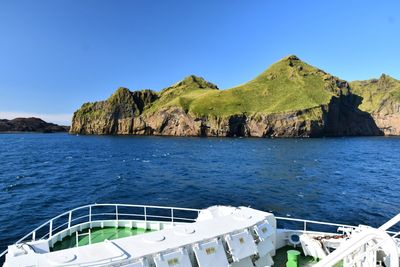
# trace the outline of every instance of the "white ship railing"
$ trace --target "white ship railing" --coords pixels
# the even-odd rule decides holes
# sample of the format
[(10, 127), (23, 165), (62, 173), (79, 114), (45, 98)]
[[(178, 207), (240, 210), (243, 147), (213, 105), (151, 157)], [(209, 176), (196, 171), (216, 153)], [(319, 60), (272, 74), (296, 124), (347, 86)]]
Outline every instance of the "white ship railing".
[[(56, 233), (64, 227), (70, 228), (75, 225), (94, 221), (93, 219), (100, 217), (115, 220), (117, 223), (122, 217), (129, 218), (138, 218), (146, 222), (149, 221), (164, 221), (173, 224), (176, 222), (194, 222), (201, 210), (197, 209), (184, 208), (160, 206), (142, 205), (118, 204), (98, 204), (96, 203), (75, 208), (59, 215), (42, 224), (26, 235), (14, 243), (16, 244), (38, 240), (50, 238)], [(121, 208), (133, 208), (141, 210), (141, 213), (127, 213), (121, 212)], [(112, 207), (114, 211), (108, 212), (101, 212), (97, 213), (93, 212), (93, 208), (106, 208)], [(178, 216), (176, 215), (181, 212), (192, 213), (193, 216), (187, 217)], [(55, 227), (55, 222), (64, 217), (68, 219)], [(8, 251), (8, 248), (0, 254), (0, 262)], [(83, 211), (87, 211), (87, 213), (78, 215), (77, 217), (74, 217), (74, 213), (82, 212)], [(43, 234), (38, 236), (38, 233), (46, 229), (49, 229)], [(167, 212), (169, 215), (159, 215), (163, 212)]]
[[(383, 249), (389, 258), (386, 263), (387, 266), (394, 267), (399, 266), (399, 255), (397, 242), (396, 238), (400, 235), (400, 232), (389, 232), (387, 230), (400, 223), (400, 213), (378, 228), (361, 228), (360, 232), (354, 234), (350, 239), (345, 242), (336, 250), (323, 259), (315, 265), (317, 267), (332, 266), (342, 260), (346, 260), (348, 266), (358, 266), (362, 262), (367, 266), (371, 266), (376, 264), (376, 255), (379, 250)], [(361, 251), (360, 248), (364, 248)]]
[[(303, 227), (302, 230), (305, 231), (311, 231), (309, 227), (309, 225), (320, 225), (332, 227), (338, 227), (340, 230), (348, 228), (349, 229), (354, 229), (358, 227), (358, 226), (343, 224), (333, 223), (320, 221), (310, 220), (301, 219), (288, 217), (282, 217), (276, 216), (277, 221), (284, 221), (297, 222), (302, 223)], [(385, 229), (384, 229), (386, 233), (392, 236), (392, 237), (396, 237), (400, 236), (400, 232), (394, 231), (389, 231)], [(290, 229), (293, 230), (299, 230), (297, 229)]]
[[(281, 221), (298, 222), (302, 224), (302, 230), (305, 231), (309, 231), (308, 225), (309, 227), (310, 223), (312, 225), (320, 225), (332, 227), (337, 227), (342, 229), (347, 228), (353, 229), (357, 227), (355, 226), (345, 224), (341, 224), (325, 222), (320, 221), (308, 220), (294, 218), (286, 217), (275, 217), (279, 223), (279, 221)], [(300, 230), (298, 229), (291, 229), (294, 230)]]
[[(148, 221), (163, 220), (172, 224), (176, 222), (194, 222), (202, 209), (183, 208), (162, 206), (141, 205), (119, 204), (98, 204), (96, 203), (75, 208), (59, 215), (51, 219), (39, 226), (14, 243), (16, 244), (50, 238), (59, 230), (65, 227), (68, 229), (75, 225), (88, 222), (92, 222), (94, 217), (105, 216), (112, 217), (114, 221), (122, 220), (121, 217), (132, 217), (141, 218), (144, 222)], [(350, 228), (356, 228), (356, 226), (318, 221), (301, 219), (286, 217), (275, 217), (278, 223), (281, 222), (296, 222), (301, 223), (303, 227), (303, 231), (309, 231), (309, 225), (321, 225), (333, 227)], [(106, 212), (94, 213), (92, 208), (100, 208), (113, 207), (113, 212)], [(136, 208), (142, 211), (141, 213), (129, 213), (119, 212), (123, 208)], [(192, 213), (193, 217), (187, 217), (175, 216), (179, 212), (187, 212)], [(54, 221), (67, 216), (67, 220), (59, 225), (54, 227)], [(169, 215), (160, 215), (148, 212), (151, 210), (162, 211), (167, 211)], [(74, 213), (87, 209), (87, 214), (74, 217)], [(48, 231), (44, 234), (38, 237), (37, 233), (48, 227)], [(0, 254), (0, 262), (8, 251), (8, 248)], [(388, 234), (394, 235), (396, 232), (387, 231)], [(300, 229), (291, 229), (295, 231)]]

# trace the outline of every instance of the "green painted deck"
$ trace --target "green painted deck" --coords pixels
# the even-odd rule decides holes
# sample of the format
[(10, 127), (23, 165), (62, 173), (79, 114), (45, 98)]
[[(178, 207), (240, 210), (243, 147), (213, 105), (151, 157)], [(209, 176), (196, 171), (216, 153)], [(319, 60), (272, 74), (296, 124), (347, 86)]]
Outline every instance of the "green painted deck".
[[(126, 237), (127, 237), (154, 231), (152, 230), (147, 230), (140, 228), (123, 228), (107, 227), (102, 228), (92, 228), (91, 231), (90, 238), (91, 244), (96, 243), (102, 242), (107, 239), (107, 240), (111, 240)], [(70, 236), (65, 237), (62, 241), (57, 241), (51, 251), (55, 251), (69, 248), (76, 247), (76, 232)], [(89, 238), (88, 229), (78, 232), (78, 246), (83, 246), (89, 244)]]
[[(313, 258), (314, 257), (308, 256), (304, 256), (303, 252), (301, 248), (301, 247), (294, 248), (291, 246), (286, 246), (282, 248), (281, 248), (276, 251), (276, 255), (273, 257), (274, 263), (274, 267), (286, 267), (287, 257), (287, 251), (290, 250), (297, 250), (302, 253), (299, 255), (298, 262), (298, 266), (301, 267), (309, 267), (315, 265), (318, 261)], [(341, 262), (335, 265), (333, 266), (335, 267), (342, 267), (343, 265)]]
[(294, 248), (291, 246), (286, 246), (282, 248), (281, 248), (276, 251), (276, 255), (273, 257), (274, 263), (274, 267), (284, 267), (286, 266), (287, 258), (287, 251), (289, 250), (293, 250), (293, 249), (297, 250), (302, 253), (300, 254), (298, 259), (299, 267), (306, 267), (314, 265), (318, 262), (312, 258), (314, 257), (308, 256), (304, 256), (303, 252), (302, 252), (301, 248)]

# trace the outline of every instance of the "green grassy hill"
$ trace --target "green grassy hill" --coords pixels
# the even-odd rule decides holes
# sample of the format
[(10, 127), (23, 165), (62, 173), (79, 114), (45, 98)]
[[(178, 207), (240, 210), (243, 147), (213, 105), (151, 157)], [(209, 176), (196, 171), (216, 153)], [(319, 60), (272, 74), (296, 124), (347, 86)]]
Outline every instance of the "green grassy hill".
[[(159, 100), (155, 102), (148, 112), (153, 112), (164, 107), (177, 106), (197, 116), (204, 116), (211, 115), (224, 117), (237, 114), (245, 114), (249, 115), (259, 113), (266, 114), (306, 109), (318, 106), (322, 104), (328, 104), (332, 96), (337, 95), (343, 89), (339, 87), (341, 83), (338, 79), (300, 60), (295, 56), (288, 56), (274, 64), (264, 72), (249, 82), (227, 90), (217, 90), (216, 86), (192, 75), (181, 82), (162, 91), (159, 95)], [(200, 81), (202, 86), (198, 86)]]
[(158, 100), (154, 102), (152, 106), (145, 112), (149, 113), (153, 113), (163, 108), (170, 107), (174, 106), (181, 107), (187, 112), (190, 108), (192, 101), (205, 94), (218, 90), (217, 86), (203, 79), (203, 78), (192, 75), (171, 86), (164, 89), (158, 93)]
[(351, 84), (352, 92), (362, 97), (363, 98), (362, 103), (359, 107), (362, 110), (371, 113), (377, 113), (382, 111), (391, 112), (391, 107), (393, 103), (400, 103), (400, 81), (393, 78), (383, 73), (379, 79), (374, 79), (363, 81), (354, 81), (349, 84)]
[[(108, 100), (85, 104), (75, 112), (70, 132), (86, 134), (124, 134), (190, 136), (278, 136), (286, 137), (307, 136), (379, 135), (380, 131), (369, 114), (358, 109), (360, 97), (352, 94), (348, 83), (302, 61), (293, 54), (273, 64), (265, 71), (250, 81), (230, 89), (219, 90), (217, 86), (199, 77), (191, 75), (158, 93), (150, 90), (132, 91), (121, 87)], [(392, 80), (385, 79), (376, 91), (387, 83), (391, 87)], [(355, 82), (354, 89), (362, 91)], [(393, 110), (397, 107), (391, 104)]]

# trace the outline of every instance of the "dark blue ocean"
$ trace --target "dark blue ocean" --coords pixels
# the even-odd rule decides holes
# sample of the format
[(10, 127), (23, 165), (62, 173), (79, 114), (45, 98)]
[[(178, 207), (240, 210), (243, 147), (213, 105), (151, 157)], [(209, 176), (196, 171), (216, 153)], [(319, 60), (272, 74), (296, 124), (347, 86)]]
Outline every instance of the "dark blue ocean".
[(64, 134), (0, 134), (0, 250), (32, 230), (41, 223), (67, 210), (84, 204), (110, 202), (202, 208), (217, 204), (249, 206), (273, 212), (277, 215), (358, 225), (363, 224), (378, 226), (400, 211), (400, 138), (372, 137), (368, 138), (283, 139), (135, 137), (93, 136), (79, 136)]

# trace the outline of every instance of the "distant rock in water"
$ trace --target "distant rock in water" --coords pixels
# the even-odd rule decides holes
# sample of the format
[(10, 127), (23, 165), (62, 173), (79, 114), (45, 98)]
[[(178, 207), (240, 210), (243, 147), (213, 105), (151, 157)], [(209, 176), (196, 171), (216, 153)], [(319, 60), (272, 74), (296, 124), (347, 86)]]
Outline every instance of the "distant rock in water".
[(373, 118), (368, 112), (359, 109), (363, 97), (353, 94), (349, 83), (312, 66), (292, 55), (280, 60), (254, 79), (246, 83), (227, 90), (219, 90), (216, 85), (196, 76), (192, 75), (159, 92), (149, 90), (133, 91), (120, 87), (108, 100), (85, 104), (74, 113), (70, 132), (82, 134), (120, 134), (186, 136), (241, 136), (264, 137), (304, 137), (382, 135), (383, 131), (377, 126)]
[(69, 126), (60, 126), (56, 124), (46, 122), (39, 118), (30, 117), (32, 118), (17, 118), (10, 120), (0, 119), (0, 132), (41, 132), (46, 133), (61, 132), (65, 132), (69, 131)]

